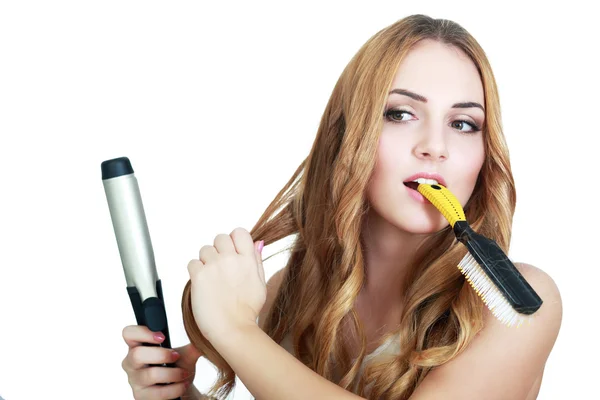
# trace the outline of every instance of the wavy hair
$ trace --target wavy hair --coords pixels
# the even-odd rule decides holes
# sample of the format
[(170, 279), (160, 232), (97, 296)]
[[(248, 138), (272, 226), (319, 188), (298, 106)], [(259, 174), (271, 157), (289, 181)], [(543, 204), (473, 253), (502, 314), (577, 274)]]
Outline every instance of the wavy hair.
[[(417, 14), (401, 19), (372, 36), (349, 62), (337, 82), (323, 114), (311, 151), (264, 212), (250, 232), (254, 240), (264, 240), (266, 246), (290, 235), (295, 235), (281, 285), (265, 321), (264, 331), (278, 344), (290, 333), (298, 359), (321, 376), (356, 394), (367, 397), (365, 383), (373, 383), (367, 398), (382, 399), (407, 399), (432, 368), (448, 362), (464, 350), (483, 326), (483, 303), (456, 267), (468, 250), (456, 240), (450, 225), (428, 237), (418, 249), (411, 263), (406, 286), (398, 289), (404, 293), (403, 313), (398, 328), (381, 339), (380, 344), (398, 333), (399, 354), (381, 354), (371, 359), (360, 374), (366, 351), (366, 339), (354, 305), (365, 280), (364, 247), (361, 238), (361, 227), (369, 206), (366, 196), (366, 189), (374, 169), (387, 96), (400, 63), (415, 44), (429, 38), (462, 50), (477, 67), (483, 84), (485, 100), (485, 123), (483, 127), (485, 159), (472, 195), (464, 208), (467, 219), (474, 230), (494, 240), (508, 254), (516, 196), (508, 150), (502, 130), (499, 97), (492, 70), (483, 49), (463, 27), (453, 21)], [(189, 280), (183, 292), (182, 307), (185, 329), (191, 341), (218, 369), (218, 377), (209, 394), (225, 398), (235, 386), (235, 372), (199, 331), (192, 313)], [(359, 333), (361, 348), (358, 358), (352, 363), (341, 328), (346, 321)], [(334, 363), (342, 372), (341, 379), (334, 378)]]

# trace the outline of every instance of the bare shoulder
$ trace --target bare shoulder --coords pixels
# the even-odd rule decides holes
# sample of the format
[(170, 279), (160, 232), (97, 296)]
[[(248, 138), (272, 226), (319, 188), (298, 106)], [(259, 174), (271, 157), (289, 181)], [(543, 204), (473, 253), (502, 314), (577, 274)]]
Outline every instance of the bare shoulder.
[(550, 318), (560, 325), (562, 318), (562, 300), (558, 286), (552, 277), (545, 271), (530, 264), (519, 262), (521, 263), (513, 263), (519, 271), (536, 292), (541, 298), (543, 302), (542, 307), (537, 311), (535, 315), (542, 315), (542, 308), (545, 317)]
[(287, 270), (285, 267), (272, 275), (269, 279), (266, 284), (267, 290), (267, 294), (265, 303), (259, 314), (258, 321), (260, 328), (264, 330), (264, 323), (265, 319), (271, 308), (280, 286)]
[[(562, 302), (559, 290), (554, 280), (543, 270), (527, 263), (515, 263), (516, 267), (541, 298), (543, 303), (539, 310), (534, 314), (531, 323), (526, 323), (518, 327), (508, 327), (498, 321), (488, 309), (484, 308), (484, 327), (461, 353), (449, 362), (433, 369), (414, 392), (409, 400), (427, 400), (440, 398), (455, 399), (479, 399), (498, 400), (506, 398), (524, 400), (534, 398), (539, 388), (545, 364), (557, 338), (562, 320)], [(464, 385), (464, 371), (469, 371), (469, 385)]]
[[(526, 325), (526, 331), (540, 331), (539, 333), (549, 346), (548, 351), (551, 349), (558, 335), (562, 321), (563, 310), (562, 303), (562, 299), (559, 288), (553, 278), (545, 271), (530, 264), (529, 263), (514, 263), (516, 267), (525, 279), (541, 298), (543, 303), (539, 310), (533, 316), (531, 324)], [(496, 320), (488, 310), (486, 317), (486, 322), (490, 321), (496, 323)]]

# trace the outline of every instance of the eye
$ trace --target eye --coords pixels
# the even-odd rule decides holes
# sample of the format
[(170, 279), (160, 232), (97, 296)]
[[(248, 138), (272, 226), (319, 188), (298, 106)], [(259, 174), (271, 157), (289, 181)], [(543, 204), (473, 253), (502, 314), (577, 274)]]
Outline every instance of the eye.
[(404, 114), (408, 114), (413, 116), (415, 115), (407, 111), (398, 109), (390, 109), (385, 112), (384, 116), (385, 116), (387, 120), (394, 122), (406, 122), (406, 120), (402, 120), (401, 118), (400, 120), (391, 117), (392, 115), (401, 116)]
[[(463, 134), (474, 134), (480, 131), (481, 129), (479, 126), (472, 122), (467, 121), (459, 119), (460, 120), (454, 120), (451, 125), (453, 127)], [(414, 114), (408, 111), (399, 109), (388, 109), (384, 115), (387, 120), (396, 123), (405, 123), (409, 121), (401, 118), (403, 114), (408, 114), (414, 117)], [(467, 124), (472, 130), (465, 130), (461, 129)], [(394, 117), (395, 116), (399, 116), (399, 119)]]
[[(461, 133), (466, 134), (473, 134), (479, 132), (481, 129), (476, 125), (475, 124), (468, 121), (462, 120), (456, 120), (452, 123), (454, 127), (456, 127)], [(458, 129), (457, 125), (464, 128), (465, 124), (471, 127), (471, 131), (466, 131), (459, 128)]]

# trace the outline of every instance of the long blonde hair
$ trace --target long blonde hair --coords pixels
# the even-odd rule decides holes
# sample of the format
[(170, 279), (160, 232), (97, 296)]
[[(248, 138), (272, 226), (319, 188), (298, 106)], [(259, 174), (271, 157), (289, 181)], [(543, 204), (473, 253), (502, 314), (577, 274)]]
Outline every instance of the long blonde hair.
[[(485, 53), (473, 37), (457, 23), (420, 14), (406, 17), (383, 29), (369, 39), (347, 65), (336, 84), (323, 115), (310, 153), (268, 207), (250, 232), (254, 240), (265, 240), (265, 246), (296, 233), (285, 275), (265, 322), (265, 332), (278, 344), (290, 333), (297, 358), (315, 372), (354, 393), (365, 397), (365, 382), (373, 382), (369, 398), (407, 399), (431, 368), (446, 363), (465, 349), (483, 325), (483, 304), (456, 267), (467, 250), (455, 238), (450, 225), (427, 238), (412, 260), (410, 274), (405, 287), (397, 289), (405, 293), (402, 318), (398, 329), (382, 338), (381, 343), (398, 333), (399, 354), (377, 356), (369, 361), (362, 374), (358, 374), (366, 352), (366, 342), (362, 326), (353, 307), (365, 280), (364, 249), (361, 239), (362, 220), (369, 208), (365, 192), (375, 164), (387, 95), (400, 63), (414, 45), (423, 39), (432, 39), (461, 49), (478, 68), (485, 93), (485, 123), (483, 129), (485, 160), (472, 195), (464, 208), (467, 219), (474, 230), (494, 240), (508, 254), (516, 195), (507, 146), (502, 130), (499, 99), (495, 80)], [(185, 329), (191, 341), (218, 369), (218, 378), (210, 393), (224, 399), (235, 386), (235, 372), (199, 331), (192, 313), (189, 281), (183, 292), (182, 305)], [(350, 322), (359, 334), (362, 345), (358, 358), (352, 362), (340, 328), (343, 322)], [(334, 361), (344, 374), (336, 381), (333, 372)]]

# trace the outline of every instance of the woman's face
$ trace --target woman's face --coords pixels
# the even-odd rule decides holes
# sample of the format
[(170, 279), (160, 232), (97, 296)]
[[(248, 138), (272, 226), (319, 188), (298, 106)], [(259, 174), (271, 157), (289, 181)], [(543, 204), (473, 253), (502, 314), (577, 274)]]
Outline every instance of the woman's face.
[[(457, 198), (463, 207), (471, 196), (484, 159), (484, 145), (481, 128), (484, 122), (485, 112), (474, 103), (485, 107), (482, 83), (475, 64), (461, 51), (430, 39), (418, 43), (401, 63), (393, 82), (391, 90), (411, 92), (407, 94), (393, 93), (389, 95), (383, 118), (384, 122), (379, 142), (377, 164), (369, 186), (367, 195), (373, 211), (394, 226), (408, 232), (425, 234), (439, 231), (448, 225), (447, 221), (431, 203), (418, 201), (411, 194), (411, 190), (402, 184), (413, 175), (421, 172), (438, 173), (445, 181), (445, 185)], [(458, 103), (471, 103), (461, 106), (452, 106)]]

